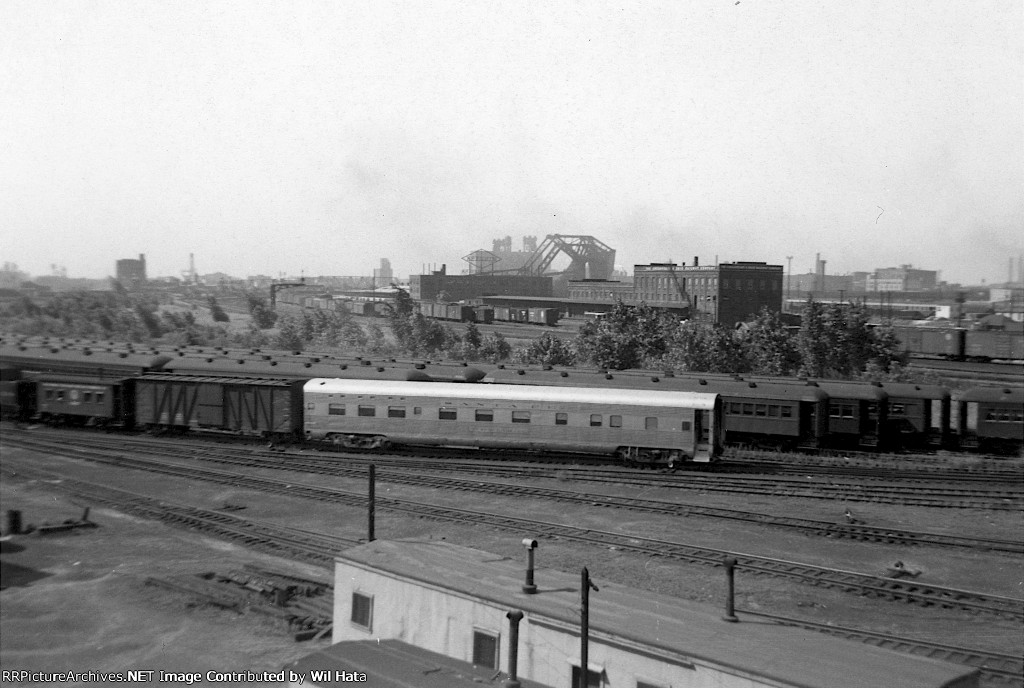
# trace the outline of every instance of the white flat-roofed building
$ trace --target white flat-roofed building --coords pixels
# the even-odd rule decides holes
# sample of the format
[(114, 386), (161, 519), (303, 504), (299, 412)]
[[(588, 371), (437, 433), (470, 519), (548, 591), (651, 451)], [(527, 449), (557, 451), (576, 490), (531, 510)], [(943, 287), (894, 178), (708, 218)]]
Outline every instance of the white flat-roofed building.
[[(439, 541), (376, 541), (350, 549), (336, 559), (333, 641), (394, 640), (500, 672), (509, 671), (509, 611), (520, 610), (525, 614), (518, 626), (517, 661), (518, 677), (552, 686), (569, 686), (580, 665), (580, 576), (540, 567), (535, 570), (536, 594), (523, 593), (527, 553), (520, 561)], [(601, 590), (590, 594), (588, 663), (591, 685), (612, 688), (867, 688), (896, 685), (902, 688), (969, 688), (978, 686), (978, 672), (958, 665), (900, 654), (800, 629), (741, 618), (737, 624), (724, 621), (720, 609), (601, 581), (598, 561), (590, 568)]]

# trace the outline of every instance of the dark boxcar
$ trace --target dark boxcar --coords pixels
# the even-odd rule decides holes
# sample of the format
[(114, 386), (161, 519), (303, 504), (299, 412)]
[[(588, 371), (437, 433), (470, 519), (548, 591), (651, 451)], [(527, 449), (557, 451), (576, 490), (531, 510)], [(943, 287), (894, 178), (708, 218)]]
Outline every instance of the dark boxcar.
[(1021, 333), (992, 330), (972, 330), (966, 332), (964, 353), (968, 358), (989, 360), (993, 359), (1014, 360), (1024, 359), (1024, 337)]
[(1024, 388), (1000, 388), (977, 388), (966, 391), (958, 398), (959, 416), (959, 425), (958, 429), (960, 444), (962, 448), (1003, 453), (1019, 453), (1024, 447)]
[(145, 426), (214, 431), (257, 436), (294, 436), (300, 431), (302, 424), (301, 380), (211, 377), (168, 375), (150, 375), (138, 379), (136, 385), (136, 423)]
[(530, 323), (549, 326), (553, 326), (557, 324), (558, 318), (558, 310), (554, 308), (530, 308), (528, 311), (528, 320)]
[(964, 352), (965, 330), (960, 328), (901, 327), (893, 328), (902, 345), (902, 350), (912, 354), (953, 359), (963, 358)]

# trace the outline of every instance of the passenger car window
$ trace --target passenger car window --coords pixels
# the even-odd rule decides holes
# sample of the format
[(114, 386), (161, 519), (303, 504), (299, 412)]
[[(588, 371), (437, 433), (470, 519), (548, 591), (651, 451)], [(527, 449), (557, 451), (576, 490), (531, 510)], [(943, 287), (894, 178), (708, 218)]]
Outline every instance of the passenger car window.
[(345, 415), (345, 404), (338, 404), (332, 403), (328, 405), (328, 415)]
[(438, 413), (438, 418), (442, 420), (457, 420), (457, 410), (453, 407), (440, 407)]
[(590, 417), (590, 427), (601, 427), (603, 423), (602, 420), (602, 416), (599, 414), (592, 414)]
[(512, 423), (530, 423), (531, 419), (530, 411), (512, 411)]

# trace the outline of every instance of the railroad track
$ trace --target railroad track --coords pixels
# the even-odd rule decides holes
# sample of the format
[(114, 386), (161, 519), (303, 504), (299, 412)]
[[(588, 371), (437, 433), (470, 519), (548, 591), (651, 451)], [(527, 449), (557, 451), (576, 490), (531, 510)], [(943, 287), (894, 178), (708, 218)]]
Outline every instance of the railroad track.
[(90, 506), (101, 505), (142, 518), (159, 521), (174, 526), (188, 528), (238, 542), (246, 546), (280, 556), (296, 558), (322, 565), (332, 565), (335, 554), (358, 544), (358, 540), (338, 537), (289, 527), (268, 524), (219, 511), (203, 509), (163, 499), (157, 499), (99, 484), (65, 477), (31, 467), (19, 466), (15, 472), (4, 466), (0, 472), (45, 482), (51, 487), (68, 493), (79, 499), (88, 501)]
[[(16, 474), (20, 477), (42, 481), (81, 500), (103, 505), (144, 518), (160, 521), (176, 527), (188, 528), (242, 543), (246, 546), (301, 559), (330, 571), (335, 554), (356, 545), (359, 541), (271, 524), (149, 497), (99, 484), (64, 477), (34, 468), (18, 467)], [(860, 629), (855, 629), (742, 609), (737, 609), (741, 614), (768, 619), (781, 624), (797, 626), (916, 656), (922, 656), (956, 663), (978, 669), (988, 685), (1019, 685), (1024, 669), (1024, 662), (1018, 657), (972, 648), (963, 648)]]
[(736, 609), (736, 613), (770, 620), (780, 624), (799, 627), (911, 655), (961, 664), (979, 669), (983, 680), (989, 685), (1021, 686), (1024, 681), (1024, 660), (1017, 656), (918, 640), (888, 634), (809, 621), (743, 609)]
[[(869, 502), (931, 507), (1000, 510), (1024, 510), (1024, 483), (997, 484), (990, 487), (962, 487), (962, 481), (949, 485), (924, 481), (876, 485), (850, 480), (841, 481), (826, 475), (803, 475), (797, 470), (798, 477), (752, 476), (688, 471), (675, 473), (647, 471), (617, 467), (535, 464), (531, 462), (492, 461), (491, 457), (466, 459), (465, 454), (456, 452), (453, 458), (435, 451), (433, 457), (415, 458), (407, 454), (385, 454), (378, 452), (325, 452), (323, 462), (369, 463), (386, 461), (389, 466), (424, 471), (457, 471), (497, 478), (521, 479), (527, 477), (570, 479), (574, 481), (652, 488), (656, 487), (730, 493), (838, 500), (849, 502)], [(104, 440), (105, 436), (79, 432), (78, 438), (89, 437), (88, 443), (96, 445), (106, 442), (116, 450), (131, 444), (144, 452), (155, 440), (119, 436), (115, 439)], [(249, 445), (242, 449), (236, 445), (233, 450), (249, 456), (267, 455), (284, 456), (295, 466), (317, 454), (304, 451), (268, 452)], [(167, 453), (193, 458), (196, 451), (209, 451), (210, 445), (196, 446), (176, 442), (176, 447), (166, 449)], [(15, 437), (41, 436), (48, 434), (33, 431), (10, 436)], [(230, 453), (227, 444), (216, 449), (224, 454)], [(48, 433), (65, 438), (67, 433)]]
[[(736, 520), (789, 529), (818, 536), (905, 545), (925, 545), (964, 548), (993, 552), (1024, 553), (1024, 541), (953, 535), (877, 527), (855, 523), (839, 523), (731, 509), (685, 504), (669, 501), (598, 494), (583, 494), (573, 491), (524, 485), (458, 479), (446, 476), (431, 476), (416, 472), (390, 469), (378, 472), (378, 480), (407, 486), (468, 491), (520, 498), (540, 498), (550, 501), (616, 508), (681, 517), (698, 516)], [(290, 455), (284, 461), (276, 452), (260, 458), (247, 451), (243, 456), (233, 456), (223, 453), (198, 455), (192, 450), (185, 452), (179, 446), (171, 446), (170, 458), (195, 459), (240, 467), (314, 472), (348, 478), (364, 479), (368, 462), (351, 465), (316, 457), (294, 457)], [(23, 443), (22, 446), (48, 451), (56, 449), (52, 445)], [(100, 446), (103, 451), (124, 450), (123, 445)], [(168, 456), (160, 452), (153, 452), (160, 456)], [(145, 447), (152, 452), (155, 447)]]
[[(625, 551), (707, 565), (719, 566), (726, 557), (736, 557), (740, 570), (864, 596), (999, 616), (1024, 621), (1024, 600), (848, 571), (773, 558), (655, 539), (483, 512), (442, 506), (416, 501), (377, 497), (378, 508), (422, 518), (480, 526), (488, 526), (519, 533), (528, 533)], [(111, 457), (96, 451), (65, 447), (55, 452), (68, 456), (190, 479), (195, 479), (272, 493), (358, 506), (365, 505), (367, 497), (363, 494), (289, 481), (239, 475), (232, 472), (130, 457)]]

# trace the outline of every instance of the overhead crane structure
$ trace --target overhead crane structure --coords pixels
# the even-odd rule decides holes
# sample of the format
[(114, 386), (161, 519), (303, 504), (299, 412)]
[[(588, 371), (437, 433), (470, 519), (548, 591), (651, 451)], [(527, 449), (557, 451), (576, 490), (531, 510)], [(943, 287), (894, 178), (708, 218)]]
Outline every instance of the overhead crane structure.
[(467, 261), (478, 266), (481, 273), (494, 274), (517, 274), (525, 276), (539, 276), (547, 274), (556, 258), (563, 254), (569, 257), (571, 262), (567, 268), (554, 274), (564, 275), (569, 279), (611, 279), (616, 251), (591, 235), (563, 235), (555, 234), (547, 236), (522, 266), (513, 268), (501, 269), (496, 267), (501, 259), (499, 254), (482, 250), (465, 257)]

